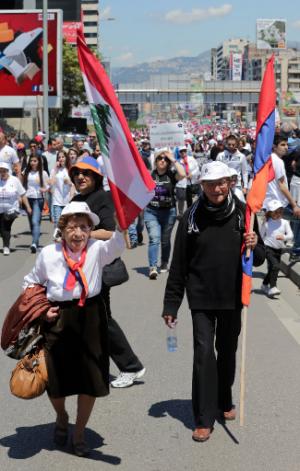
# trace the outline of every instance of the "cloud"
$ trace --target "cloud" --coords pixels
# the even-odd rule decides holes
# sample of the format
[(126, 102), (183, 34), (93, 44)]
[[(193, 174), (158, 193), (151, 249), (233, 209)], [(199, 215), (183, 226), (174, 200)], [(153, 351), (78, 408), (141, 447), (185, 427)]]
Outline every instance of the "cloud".
[(134, 58), (134, 54), (131, 52), (126, 52), (120, 55), (121, 56), (116, 57), (116, 61), (118, 61), (120, 63), (125, 63), (125, 65), (131, 65), (133, 62)]
[(112, 7), (109, 6), (105, 7), (102, 11), (101, 8), (99, 14), (100, 20), (104, 20), (111, 17), (112, 16), (111, 13), (111, 8)]
[(293, 27), (300, 29), (300, 20), (298, 20), (294, 22), (292, 24)]
[(192, 55), (190, 50), (186, 49), (180, 49), (182, 50), (178, 50), (176, 54), (176, 56), (181, 56), (179, 57), (188, 56)]
[(212, 7), (205, 9), (195, 8), (190, 11), (185, 11), (178, 9), (167, 12), (164, 16), (165, 21), (176, 24), (189, 24), (195, 22), (199, 22), (210, 18), (217, 17), (222, 17), (227, 15), (231, 12), (233, 8), (231, 4), (225, 4), (219, 7)]

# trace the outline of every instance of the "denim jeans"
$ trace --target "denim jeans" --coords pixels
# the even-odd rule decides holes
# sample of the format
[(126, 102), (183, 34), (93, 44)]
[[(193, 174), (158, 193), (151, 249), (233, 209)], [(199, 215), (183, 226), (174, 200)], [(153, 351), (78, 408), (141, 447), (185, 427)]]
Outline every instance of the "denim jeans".
[(52, 210), (53, 208), (53, 221), (55, 225), (55, 227), (57, 226), (58, 222), (59, 219), (62, 211), (64, 207), (65, 206), (53, 205)]
[(161, 243), (161, 263), (168, 263), (171, 249), (171, 236), (172, 230), (176, 221), (176, 208), (174, 207), (167, 209), (151, 208), (147, 207), (144, 211), (144, 219), (149, 238), (148, 254), (149, 264), (150, 267), (157, 267), (158, 263), (158, 257), (159, 247)]
[(28, 198), (28, 200), (32, 210), (32, 213), (29, 217), (28, 215), (29, 219), (30, 227), (32, 235), (32, 244), (34, 244), (38, 247), (39, 240), (40, 234), (40, 228), (42, 212), (44, 203), (44, 199), (42, 198), (38, 198), (36, 199), (32, 198)]
[(132, 243), (138, 243), (138, 234), (140, 234), (143, 232), (144, 226), (144, 211), (141, 211), (141, 212), (134, 222), (128, 226), (128, 232), (131, 244)]

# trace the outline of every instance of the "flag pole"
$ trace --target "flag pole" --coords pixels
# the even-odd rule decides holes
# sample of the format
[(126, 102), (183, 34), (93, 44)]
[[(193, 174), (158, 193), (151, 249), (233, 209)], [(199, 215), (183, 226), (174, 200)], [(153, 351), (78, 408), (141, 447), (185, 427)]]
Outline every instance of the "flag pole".
[[(246, 365), (246, 351), (247, 329), (248, 307), (243, 305), (242, 314), (242, 345), (241, 358), (240, 381), (240, 427), (244, 426), (245, 396), (245, 387)], [(252, 211), (251, 214), (249, 232), (253, 231), (255, 215)], [(246, 257), (249, 257), (251, 249), (249, 247), (246, 252)]]

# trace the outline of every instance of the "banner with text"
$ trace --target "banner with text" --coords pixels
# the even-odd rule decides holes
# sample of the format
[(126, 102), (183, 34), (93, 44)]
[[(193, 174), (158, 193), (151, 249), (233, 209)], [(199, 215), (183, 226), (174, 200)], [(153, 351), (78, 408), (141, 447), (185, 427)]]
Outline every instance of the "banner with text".
[(182, 123), (159, 123), (155, 124), (150, 124), (150, 142), (152, 148), (173, 147), (180, 146), (184, 145), (184, 128)]

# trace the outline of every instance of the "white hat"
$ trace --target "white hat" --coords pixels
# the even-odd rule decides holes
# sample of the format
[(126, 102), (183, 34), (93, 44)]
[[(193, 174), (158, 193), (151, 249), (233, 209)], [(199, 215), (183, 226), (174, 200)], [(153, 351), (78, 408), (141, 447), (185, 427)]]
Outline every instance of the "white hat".
[(229, 167), (230, 176), (232, 177), (234, 176), (238, 176), (238, 173), (236, 169)]
[(160, 148), (155, 151), (154, 156), (155, 159), (163, 153), (169, 152), (169, 149), (166, 147), (162, 148)]
[(8, 163), (4, 162), (0, 162), (0, 168), (6, 169), (6, 170), (10, 171), (10, 167)]
[(218, 134), (216, 140), (219, 141), (223, 141), (223, 137), (222, 134)]
[(40, 131), (36, 134), (39, 136), (46, 137), (46, 134), (42, 131)]
[(94, 226), (96, 226), (99, 224), (100, 220), (98, 216), (90, 210), (89, 206), (84, 202), (79, 202), (73, 201), (75, 202), (71, 202), (64, 207), (62, 211), (61, 216), (69, 215), (82, 214), (86, 214), (91, 220)]
[(228, 166), (222, 162), (218, 161), (214, 161), (203, 165), (201, 170), (200, 181), (211, 180), (217, 180), (221, 178), (230, 178), (231, 175)]
[(266, 210), (269, 211), (276, 211), (278, 209), (283, 207), (281, 202), (278, 200), (275, 199), (271, 200), (267, 200), (264, 205)]
[(187, 150), (187, 147), (185, 146), (180, 146), (179, 148), (179, 152), (184, 151), (182, 150)]

